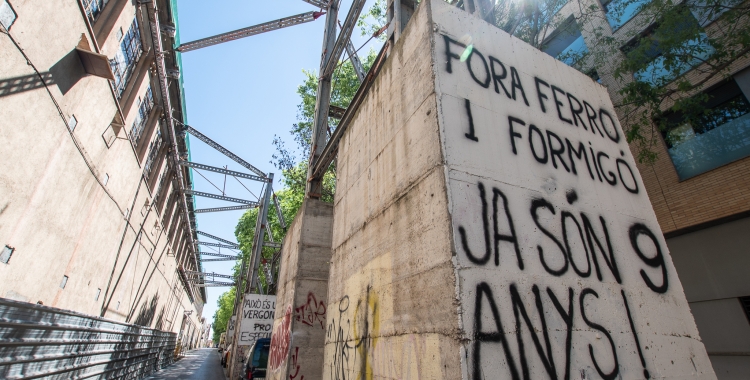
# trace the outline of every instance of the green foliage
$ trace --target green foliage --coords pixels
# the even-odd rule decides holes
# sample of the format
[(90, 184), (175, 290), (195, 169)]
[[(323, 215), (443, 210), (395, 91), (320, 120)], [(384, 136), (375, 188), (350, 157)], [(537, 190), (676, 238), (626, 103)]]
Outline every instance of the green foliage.
[(214, 315), (213, 330), (213, 341), (218, 344), (221, 334), (225, 332), (227, 328), (229, 319), (232, 315), (235, 301), (235, 288), (231, 288), (230, 290), (222, 294), (217, 301), (218, 308)]
[[(359, 19), (357, 25), (360, 27), (362, 36), (372, 36), (386, 24), (387, 20), (386, 15), (387, 5), (385, 0), (376, 0), (372, 7), (362, 14)], [(377, 38), (384, 41), (387, 36), (386, 33), (382, 33)]]

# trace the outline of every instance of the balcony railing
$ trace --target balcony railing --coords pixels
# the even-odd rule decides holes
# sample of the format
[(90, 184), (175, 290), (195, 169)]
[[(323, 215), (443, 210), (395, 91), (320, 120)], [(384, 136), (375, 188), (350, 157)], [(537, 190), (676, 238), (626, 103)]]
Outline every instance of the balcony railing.
[(673, 162), (678, 175), (681, 180), (687, 179), (734, 161), (750, 156), (750, 114), (747, 114), (702, 134), (696, 134), (691, 128), (680, 135), (681, 141), (669, 149), (669, 154)]
[(157, 134), (155, 138), (152, 142), (150, 146), (148, 156), (146, 161), (144, 165), (144, 174), (148, 179), (151, 175), (151, 173), (154, 168), (153, 167), (161, 147), (162, 141), (161, 132), (157, 130)]
[(92, 25), (96, 21), (101, 14), (103, 9), (110, 0), (83, 0), (82, 2), (87, 17)]
[(140, 100), (137, 114), (132, 126), (130, 136), (132, 143), (137, 146), (148, 121), (149, 116), (153, 108), (154, 102), (151, 87), (149, 86), (143, 99)]
[(114, 59), (110, 60), (110, 64), (115, 77), (114, 85), (117, 91), (118, 97), (121, 97), (128, 81), (134, 70), (137, 62), (142, 52), (142, 46), (139, 27), (135, 18), (128, 31), (123, 37), (119, 50)]
[(568, 65), (571, 66), (580, 60), (583, 56), (589, 52), (588, 48), (584, 41), (583, 36), (580, 36), (576, 39), (556, 57), (558, 59)]

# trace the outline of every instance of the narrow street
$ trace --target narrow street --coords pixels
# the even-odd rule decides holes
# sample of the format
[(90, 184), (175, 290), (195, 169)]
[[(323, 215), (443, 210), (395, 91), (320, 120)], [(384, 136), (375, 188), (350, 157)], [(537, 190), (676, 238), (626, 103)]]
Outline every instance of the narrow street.
[(216, 348), (204, 348), (193, 350), (187, 353), (183, 359), (147, 378), (148, 380), (226, 380), (220, 363), (221, 357)]

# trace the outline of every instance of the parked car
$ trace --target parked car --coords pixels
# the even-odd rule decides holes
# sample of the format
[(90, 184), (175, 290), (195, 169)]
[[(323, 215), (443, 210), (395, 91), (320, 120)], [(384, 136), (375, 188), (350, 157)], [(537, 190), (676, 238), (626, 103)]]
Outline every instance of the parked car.
[(244, 364), (244, 377), (240, 377), (241, 380), (252, 380), (265, 379), (270, 347), (270, 338), (263, 338), (258, 340), (257, 340), (247, 353), (242, 361)]

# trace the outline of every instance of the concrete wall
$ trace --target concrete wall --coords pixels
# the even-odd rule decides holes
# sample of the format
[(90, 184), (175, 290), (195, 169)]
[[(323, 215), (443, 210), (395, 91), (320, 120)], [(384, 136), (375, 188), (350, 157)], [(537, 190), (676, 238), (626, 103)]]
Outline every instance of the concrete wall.
[[(461, 319), (467, 355), (463, 367), (465, 379), (496, 376), (554, 378), (573, 372), (587, 378), (611, 377), (636, 378), (715, 378), (657, 221), (605, 88), (586, 76), (492, 26), (438, 1), (432, 1), (435, 27), (435, 54), (440, 122), (445, 151), (461, 307)], [(474, 50), (465, 54), (465, 46), (471, 44)]]
[(715, 371), (719, 379), (744, 379), (750, 371), (750, 325), (747, 312), (741, 303), (739, 297), (747, 297), (750, 293), (750, 284), (747, 280), (746, 269), (750, 264), (747, 254), (750, 250), (750, 238), (746, 235), (750, 225), (750, 218), (745, 218), (676, 237), (667, 240), (677, 270), (683, 282), (686, 296)]
[(291, 225), (283, 243), (277, 294), (276, 310), (270, 352), (267, 379), (306, 379), (315, 380), (321, 378), (323, 359), (323, 345), (325, 337), (325, 325), (328, 308), (328, 286), (333, 218), (333, 205), (318, 200), (306, 199)]
[(334, 249), (330, 278), (324, 379), (391, 379), (456, 379), (461, 376), (459, 357), (460, 343), (446, 185), (438, 130), (432, 54), (432, 33), (428, 3), (424, 2), (416, 12), (385, 63), (341, 141), (338, 157), (333, 244)]
[[(112, 144), (106, 144), (103, 135), (119, 117), (118, 104), (124, 109), (125, 129), (130, 130), (137, 107), (137, 100), (126, 107), (112, 93), (107, 79), (86, 75), (74, 50), (83, 37), (94, 51), (94, 39), (88, 32), (84, 16), (76, 1), (50, 1), (46, 2), (10, 1), (18, 17), (9, 32), (20, 48), (5, 34), (0, 35), (0, 82), (4, 90), (0, 96), (0, 138), (6, 142), (0, 162), (0, 244), (16, 248), (8, 264), (0, 264), (0, 296), (47, 305), (178, 332), (183, 328), (188, 338), (200, 324), (202, 300), (197, 290), (192, 303), (177, 275), (180, 236), (167, 236), (168, 228), (175, 220), (162, 217), (168, 208), (151, 207), (159, 196), (153, 180), (166, 169), (166, 165), (158, 166), (150, 184), (142, 177), (143, 161), (122, 129)], [(119, 22), (101, 42), (102, 53), (112, 57), (120, 46), (115, 33), (121, 23), (126, 32), (137, 10), (130, 2), (110, 1), (106, 10), (118, 9), (111, 16)], [(149, 80), (150, 57), (144, 54), (133, 77), (141, 80), (128, 86), (132, 93), (142, 95)], [(74, 115), (78, 122), (74, 130), (70, 131), (66, 123)], [(13, 82), (23, 79), (32, 85), (12, 87)], [(47, 87), (38, 79), (35, 69), (46, 78)], [(143, 46), (148, 51), (148, 34), (143, 34)], [(68, 276), (65, 288), (60, 287), (64, 276)], [(147, 134), (144, 138), (147, 146), (152, 136)], [(183, 321), (185, 310), (192, 313)], [(170, 189), (168, 180), (163, 192)]]
[(480, 20), (439, 0), (422, 1), (340, 142), (338, 165), (324, 378), (468, 378), (597, 378), (715, 378), (643, 184), (604, 86)]

